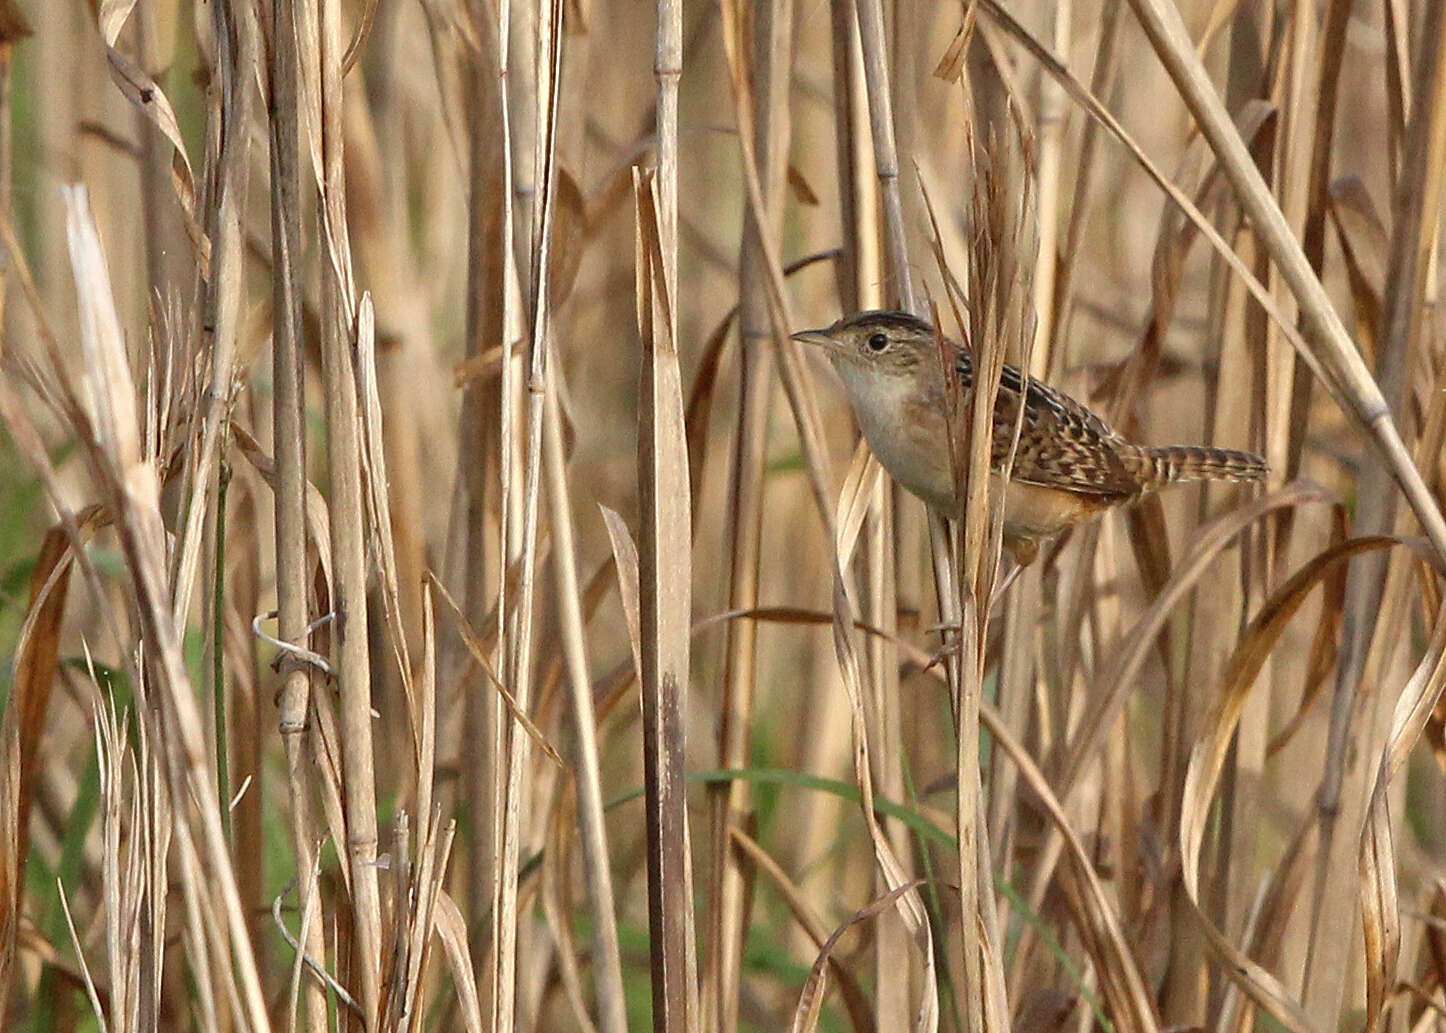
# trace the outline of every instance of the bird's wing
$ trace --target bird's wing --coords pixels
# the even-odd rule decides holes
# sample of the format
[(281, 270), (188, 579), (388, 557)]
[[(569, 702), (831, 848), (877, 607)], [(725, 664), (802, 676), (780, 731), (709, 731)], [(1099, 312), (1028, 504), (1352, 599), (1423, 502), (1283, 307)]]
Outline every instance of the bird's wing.
[[(1025, 412), (1014, 460), (1012, 480), (1097, 496), (1121, 498), (1138, 494), (1140, 484), (1121, 456), (1132, 447), (1101, 418), (1065, 394), (1031, 379), (1026, 389), (1019, 369), (1006, 364), (1003, 368), (995, 405), (992, 457), (995, 464), (1002, 464), (1008, 452), (1022, 390), (1025, 398)], [(972, 387), (973, 371), (970, 353), (960, 347), (956, 354), (956, 371), (964, 388)]]

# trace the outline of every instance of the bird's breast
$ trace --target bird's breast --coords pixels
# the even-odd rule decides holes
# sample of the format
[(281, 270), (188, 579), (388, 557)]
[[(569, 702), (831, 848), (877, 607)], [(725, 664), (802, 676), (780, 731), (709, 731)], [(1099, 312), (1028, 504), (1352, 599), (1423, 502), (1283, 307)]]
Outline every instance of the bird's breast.
[(840, 362), (837, 367), (846, 387), (857, 421), (870, 449), (893, 478), (905, 488), (935, 508), (951, 513), (955, 512), (953, 475), (950, 464), (945, 416), (940, 405), (921, 399), (912, 381), (907, 377), (871, 375)]

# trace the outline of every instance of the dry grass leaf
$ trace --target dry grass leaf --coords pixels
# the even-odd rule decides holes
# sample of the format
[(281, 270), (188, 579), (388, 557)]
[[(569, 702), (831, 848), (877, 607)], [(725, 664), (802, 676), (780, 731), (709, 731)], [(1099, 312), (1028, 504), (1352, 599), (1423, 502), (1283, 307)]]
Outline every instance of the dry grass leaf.
[[(738, 307), (735, 303), (705, 339), (688, 396), (685, 417), (692, 484), (692, 509), (696, 527), (699, 517), (699, 496), (702, 486), (702, 472), (708, 460), (708, 448), (711, 441), (710, 423), (713, 413), (713, 403), (733, 326), (738, 316)], [(801, 257), (783, 268), (783, 276), (787, 278), (820, 262), (838, 260), (840, 252), (836, 248)]]
[(1364, 355), (1374, 360), (1378, 347), (1383, 310), (1381, 294), (1385, 286), (1389, 243), (1385, 229), (1361, 181), (1355, 177), (1342, 177), (1331, 184), (1330, 214), (1340, 240), (1355, 306), (1356, 328)]
[[(728, 831), (736, 849), (747, 857), (776, 887), (794, 919), (822, 953), (831, 938), (802, 890), (776, 861), (747, 833), (735, 827)], [(854, 1033), (873, 1033), (875, 1026), (863, 989), (850, 970), (829, 950), (828, 959), (839, 986)], [(816, 995), (821, 999), (825, 990), (820, 981)], [(834, 933), (833, 946), (838, 944)]]
[[(1294, 714), (1274, 736), (1267, 747), (1266, 757), (1274, 756), (1287, 745), (1302, 726), (1325, 687), (1337, 661), (1340, 649), (1348, 566), (1336, 565), (1324, 579), (1320, 615), (1304, 671), (1305, 675), (1299, 703)], [(1334, 547), (1347, 539), (1347, 518), (1343, 508), (1333, 510), (1330, 546)]]
[(213, 788), (216, 776), (206, 761), (201, 713), (183, 661), (181, 636), (168, 592), (166, 535), (160, 512), (159, 482), (156, 467), (142, 456), (134, 386), (107, 269), (85, 189), (73, 186), (65, 191), (68, 242), (77, 291), (88, 415), (95, 437), (87, 443), (89, 465), (102, 485), (122, 544), (140, 633), (153, 644), (149, 659), (155, 682), (153, 699), (165, 715), (165, 728), (180, 741), (162, 751), (167, 760), (168, 792), (178, 807), (190, 802), (197, 826), (196, 841), (182, 839), (184, 884), (194, 889), (204, 855), (208, 881), (219, 897), (223, 941), (230, 947), (231, 964), (224, 971), (239, 991), (237, 1005), (256, 1029), (267, 1029), (265, 999)]
[(439, 579), (429, 572), (428, 581), (441, 595), (452, 615), (459, 633), (469, 652), (503, 701), (513, 720), (518, 723), (549, 760), (561, 768), (566, 767), (566, 763), (547, 737), (520, 705), (517, 699), (496, 673), (482, 639), (468, 620), (457, 602)]
[(851, 560), (878, 481), (883, 474), (882, 468), (868, 448), (866, 442), (860, 440), (856, 446), (840, 492), (839, 511), (841, 515), (838, 526), (839, 540), (839, 566), (846, 567)]
[(487, 1027), (483, 1024), (480, 1000), (474, 978), (474, 969), (470, 952), (467, 925), (461, 911), (450, 895), (443, 891), (437, 894), (435, 931), (443, 946), (460, 1005), (462, 1024), (467, 1033), (483, 1033)]
[(365, 504), (368, 512), (369, 548), (373, 565), (380, 573), (382, 600), (388, 636), (407, 701), (417, 753), (421, 751), (418, 707), (406, 631), (402, 617), (396, 553), (390, 510), (391, 490), (387, 470), (382, 420), (382, 407), (377, 371), (375, 311), (369, 292), (363, 292), (356, 314), (356, 363), (357, 391), (361, 412), (360, 424)]
[(819, 198), (807, 181), (803, 174), (795, 165), (789, 164), (786, 172), (788, 184), (800, 203), (812, 207), (817, 207), (820, 203)]
[(576, 913), (577, 903), (572, 897), (569, 874), (573, 867), (572, 830), (576, 822), (575, 796), (569, 784), (565, 784), (547, 821), (547, 844), (543, 853), (539, 897), (548, 929), (558, 942), (558, 964), (563, 991), (578, 1029), (585, 1033), (598, 1033), (588, 1011), (578, 959), (584, 954), (568, 916)]
[(103, 0), (98, 15), (98, 25), (104, 42), (112, 80), (126, 98), (161, 131), (173, 148), (172, 181), (188, 234), (197, 250), (204, 271), (209, 265), (211, 244), (205, 234), (197, 209), (195, 179), (178, 118), (165, 92), (136, 62), (116, 48), (117, 40), (135, 4), (135, 0)]
[(847, 921), (833, 931), (823, 945), (802, 990), (791, 1028), (792, 1033), (815, 1033), (818, 1027), (820, 1011), (827, 986), (827, 975), (833, 959), (833, 951), (841, 937), (855, 925), (874, 917), (896, 905), (898, 901), (924, 884), (924, 880), (915, 879), (895, 887), (855, 912)]
[(550, 281), (550, 306), (554, 312), (560, 311), (570, 295), (584, 256), (587, 244), (594, 235), (588, 223), (587, 203), (576, 180), (566, 168), (558, 167), (556, 174), (556, 192), (552, 234), (553, 265)]
[(623, 609), (635, 672), (640, 676), (642, 667), (640, 577), (637, 549), (624, 520), (617, 512), (605, 506), (599, 505), (610, 541), (617, 576), (619, 596)]
[[(30, 797), (53, 684), (60, 664), (60, 646), (74, 556), (69, 529), (59, 524), (46, 533), (31, 576), (29, 601), (15, 651), (14, 680), (6, 701), (6, 724), (14, 724), (17, 752), (8, 755), (16, 766), (18, 796), (14, 826), (16, 831), (27, 829)], [(98, 505), (92, 505), (73, 517), (83, 543), (88, 543), (96, 532), (110, 524), (108, 513)], [(23, 871), (24, 842), (19, 855)]]
[(705, 339), (687, 402), (684, 421), (686, 429), (691, 485), (690, 509), (696, 526), (700, 513), (700, 493), (702, 489), (702, 474), (708, 459), (707, 453), (714, 398), (726, 348), (738, 311), (735, 305)]
[(1405, 762), (1446, 689), (1446, 619), (1438, 613), (1430, 644), (1396, 702), (1391, 726), (1372, 791), (1371, 801), (1360, 849), (1360, 878), (1363, 906), (1362, 915), (1366, 952), (1366, 1030), (1375, 1033), (1397, 981), (1396, 967), (1400, 950), (1401, 933), (1396, 873), (1396, 859), (1387, 792), (1391, 781)]

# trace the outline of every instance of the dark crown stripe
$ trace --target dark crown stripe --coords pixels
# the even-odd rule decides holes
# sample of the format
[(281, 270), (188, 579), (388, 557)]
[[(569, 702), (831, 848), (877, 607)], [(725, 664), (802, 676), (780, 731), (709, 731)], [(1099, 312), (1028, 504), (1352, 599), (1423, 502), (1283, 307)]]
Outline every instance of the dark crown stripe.
[(837, 324), (840, 329), (849, 329), (862, 324), (889, 329), (905, 330), (926, 335), (934, 333), (932, 327), (926, 322), (906, 312), (889, 310), (864, 311), (844, 318)]

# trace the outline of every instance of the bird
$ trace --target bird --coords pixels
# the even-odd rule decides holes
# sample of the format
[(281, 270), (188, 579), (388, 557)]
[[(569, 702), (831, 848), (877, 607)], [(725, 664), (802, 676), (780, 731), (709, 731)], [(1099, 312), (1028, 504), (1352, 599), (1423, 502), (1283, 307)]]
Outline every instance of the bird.
[[(1000, 379), (994, 412), (991, 454), (994, 474), (999, 475), (1009, 453), (1022, 397), (1024, 410), (1014, 461), (1004, 493), (1003, 544), (1022, 568), (1034, 561), (1042, 543), (1069, 528), (1095, 519), (1112, 508), (1128, 505), (1168, 485), (1188, 481), (1262, 481), (1269, 470), (1261, 457), (1247, 452), (1200, 446), (1154, 446), (1132, 443), (1079, 401), (1005, 364)], [(792, 339), (822, 349), (839, 375), (869, 448), (896, 482), (946, 517), (960, 517), (949, 443), (948, 389), (940, 359), (940, 338), (930, 323), (904, 311), (874, 310), (846, 316), (826, 328), (793, 333)], [(944, 338), (962, 392), (972, 391), (976, 374), (970, 350)]]

